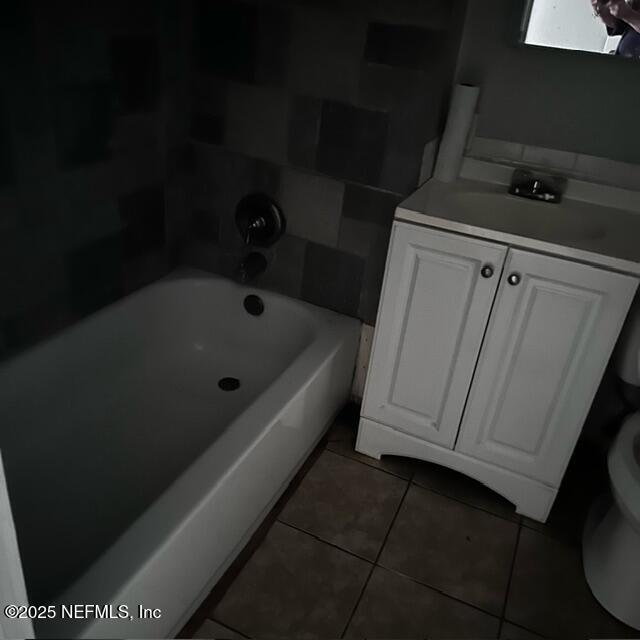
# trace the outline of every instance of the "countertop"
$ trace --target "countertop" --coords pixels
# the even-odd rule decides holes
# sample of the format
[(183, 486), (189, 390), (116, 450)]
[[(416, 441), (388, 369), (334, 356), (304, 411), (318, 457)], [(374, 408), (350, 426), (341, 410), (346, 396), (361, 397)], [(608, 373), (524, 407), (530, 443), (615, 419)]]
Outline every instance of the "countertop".
[(552, 204), (525, 199), (509, 195), (505, 184), (466, 178), (462, 178), (452, 184), (430, 180), (400, 204), (396, 211), (396, 220), (452, 231), (603, 267), (640, 277), (640, 209), (630, 210), (640, 204), (640, 194), (604, 187), (595, 189), (594, 185), (570, 183), (562, 203)]

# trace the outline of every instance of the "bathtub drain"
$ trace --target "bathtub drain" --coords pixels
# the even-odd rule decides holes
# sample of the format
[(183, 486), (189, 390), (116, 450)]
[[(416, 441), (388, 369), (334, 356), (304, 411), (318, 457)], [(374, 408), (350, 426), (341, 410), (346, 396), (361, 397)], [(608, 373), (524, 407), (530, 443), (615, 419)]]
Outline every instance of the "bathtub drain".
[(231, 377), (222, 377), (218, 382), (219, 388), (225, 391), (232, 391), (237, 390), (240, 386), (240, 382), (237, 378)]
[(244, 308), (250, 315), (257, 316), (261, 315), (264, 311), (264, 303), (260, 297), (256, 295), (248, 295), (244, 300)]

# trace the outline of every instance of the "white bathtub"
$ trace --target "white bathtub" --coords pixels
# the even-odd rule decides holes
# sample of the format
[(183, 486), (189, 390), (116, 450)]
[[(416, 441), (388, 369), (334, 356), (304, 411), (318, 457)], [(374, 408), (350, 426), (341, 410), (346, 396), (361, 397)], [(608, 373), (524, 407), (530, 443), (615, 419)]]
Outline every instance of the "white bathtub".
[[(349, 394), (359, 335), (359, 322), (279, 295), (251, 290), (206, 274), (190, 272), (152, 285), (89, 318), (81, 324), (4, 365), (0, 370), (0, 444), (31, 604), (57, 604), (58, 619), (35, 623), (37, 637), (167, 637), (177, 633), (247, 540), (316, 443)], [(127, 605), (134, 619), (68, 621), (59, 618), (62, 604)], [(265, 309), (261, 316), (251, 316), (243, 307), (244, 298), (253, 292), (263, 298)], [(160, 619), (138, 620), (137, 605), (162, 610)], [(221, 391), (217, 382), (225, 376), (240, 379), (239, 390)]]

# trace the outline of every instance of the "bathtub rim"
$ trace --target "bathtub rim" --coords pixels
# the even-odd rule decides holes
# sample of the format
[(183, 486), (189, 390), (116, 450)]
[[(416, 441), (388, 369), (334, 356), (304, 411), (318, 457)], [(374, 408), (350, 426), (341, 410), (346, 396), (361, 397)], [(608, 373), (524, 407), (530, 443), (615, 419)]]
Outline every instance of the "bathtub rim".
[[(325, 316), (328, 322), (333, 315), (342, 318), (349, 317), (302, 300), (296, 299), (281, 293), (247, 285), (243, 285), (223, 276), (195, 268), (182, 266), (171, 271), (166, 275), (123, 296), (83, 316), (73, 320), (70, 324), (55, 331), (35, 343), (14, 350), (0, 360), (0, 378), (8, 373), (13, 366), (19, 366), (19, 362), (33, 358), (44, 351), (53, 349), (75, 331), (85, 331), (93, 324), (155, 290), (166, 288), (184, 281), (190, 281), (193, 285), (214, 281), (222, 282), (233, 289), (260, 296), (266, 299), (274, 299), (284, 302), (286, 306), (299, 306), (304, 312), (306, 317), (315, 329), (319, 320), (315, 316)], [(350, 319), (360, 322), (355, 317)]]

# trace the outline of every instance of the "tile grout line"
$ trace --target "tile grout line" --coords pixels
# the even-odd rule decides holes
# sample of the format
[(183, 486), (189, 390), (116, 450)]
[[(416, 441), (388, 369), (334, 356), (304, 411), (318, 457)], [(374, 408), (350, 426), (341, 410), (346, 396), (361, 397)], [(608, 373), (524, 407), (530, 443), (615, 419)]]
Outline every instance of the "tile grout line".
[(500, 617), (499, 634), (501, 634), (504, 625), (506, 612), (510, 589), (512, 583), (515, 566), (523, 524), (520, 522), (517, 533), (516, 541), (514, 548), (508, 580), (502, 609)]
[(369, 572), (351, 612), (343, 630), (339, 637), (341, 639), (345, 638), (345, 635), (353, 619), (370, 581), (373, 573), (377, 565), (372, 564), (370, 568)]
[[(379, 567), (403, 577), (409, 579), (419, 585), (432, 590), (446, 597), (477, 610), (498, 620), (498, 638), (502, 631), (508, 596), (514, 569), (516, 556), (522, 527), (526, 526), (520, 516), (515, 520), (458, 498), (448, 495), (430, 487), (425, 486), (415, 481), (415, 469), (409, 479), (405, 478), (385, 469), (380, 468), (362, 461), (356, 458), (337, 451), (333, 451), (329, 446), (332, 442), (342, 442), (340, 441), (328, 441), (325, 449), (346, 459), (355, 461), (363, 465), (409, 482), (401, 503), (389, 529), (374, 563), (374, 568)], [(394, 570), (379, 564), (379, 559), (392, 527), (407, 492), (412, 485), (440, 496), (495, 517), (503, 521), (511, 523), (518, 527), (516, 541), (511, 563), (504, 602), (500, 614), (496, 614), (471, 603), (465, 601), (399, 571)], [(353, 617), (372, 574), (372, 569), (345, 629), (341, 637), (343, 637)], [(364, 559), (356, 554), (350, 553), (356, 557)], [(332, 544), (339, 550), (345, 550)]]
[(344, 553), (365, 562), (372, 565), (374, 561), (349, 550), (339, 546), (307, 530), (287, 522), (278, 518), (276, 522), (313, 538), (318, 541)]
[(397, 507), (388, 529), (382, 542), (380, 548), (372, 565), (368, 576), (355, 603), (345, 626), (340, 636), (341, 639), (344, 638), (347, 631), (354, 617), (375, 569), (378, 565), (378, 563), (391, 531), (395, 523), (406, 496), (411, 486), (411, 481), (407, 481), (407, 485)]
[(476, 605), (461, 599), (431, 585), (421, 581), (407, 574), (392, 568), (377, 564), (376, 566), (384, 570), (415, 583), (420, 586), (435, 592), (449, 599), (464, 605), (500, 621), (500, 618), (498, 614), (491, 612)]
[(217, 624), (222, 626), (243, 638), (249, 639), (250, 637), (241, 632), (237, 629), (213, 617), (207, 616), (206, 619)]
[(345, 442), (343, 441), (328, 441), (325, 449), (332, 453), (348, 460), (351, 460), (367, 467), (384, 473), (408, 482), (412, 482), (413, 472), (408, 476), (403, 476), (388, 470), (363, 461), (341, 452), (336, 451), (330, 448), (329, 445), (335, 442)]
[[(379, 559), (406, 495), (411, 486), (415, 486), (420, 489), (428, 491), (469, 507), (488, 514), (517, 526), (519, 535), (521, 523), (498, 515), (452, 497), (438, 492), (396, 475), (342, 454), (332, 452), (348, 460), (352, 460), (370, 468), (383, 472), (407, 482), (407, 487), (404, 492), (401, 501), (383, 541), (375, 560), (365, 557), (339, 546), (308, 531), (278, 518), (277, 522), (311, 537), (320, 542), (358, 559), (388, 571), (438, 593), (445, 597), (465, 605), (501, 621), (501, 615), (487, 610), (459, 598), (430, 584), (421, 581), (409, 575), (395, 569), (379, 564)], [(369, 581), (370, 575), (363, 588), (363, 592)], [(514, 558), (512, 564), (509, 578), (513, 569)]]
[(308, 167), (303, 167), (292, 164), (287, 159), (281, 160), (277, 160), (252, 156), (248, 152), (231, 149), (223, 143), (209, 143), (189, 135), (188, 140), (188, 144), (195, 144), (204, 147), (205, 151), (214, 148), (218, 151), (226, 152), (232, 155), (240, 156), (247, 159), (254, 160), (261, 160), (273, 165), (279, 169), (288, 169), (342, 183), (348, 186), (360, 187), (386, 195), (396, 197), (401, 201), (406, 198), (406, 194), (402, 192), (371, 185), (349, 178), (336, 177), (321, 172), (317, 169)]
[(398, 474), (383, 468), (378, 467), (341, 452), (336, 451), (328, 447), (334, 442), (345, 442), (343, 441), (328, 441), (325, 447), (326, 450), (345, 459), (353, 461), (370, 468), (379, 471), (408, 482), (419, 488), (423, 489), (452, 500), (458, 503), (465, 505), (514, 524), (526, 526), (535, 530), (522, 522), (519, 516), (515, 519), (499, 514), (482, 507), (447, 494), (437, 490), (431, 487), (425, 486), (415, 481), (415, 472), (413, 472), (407, 477)]
[(404, 503), (406, 497), (411, 487), (411, 481), (409, 480), (406, 487), (404, 492), (399, 502), (398, 506), (390, 523), (389, 527), (380, 547), (373, 564), (376, 566), (379, 566), (379, 561), (385, 546), (402, 507)]
[(435, 494), (449, 499), (487, 514), (501, 519), (502, 520), (520, 526), (521, 522), (519, 517), (515, 520), (499, 514), (479, 506), (439, 491), (430, 487), (427, 487), (411, 479), (411, 483), (418, 488), (429, 491)]

